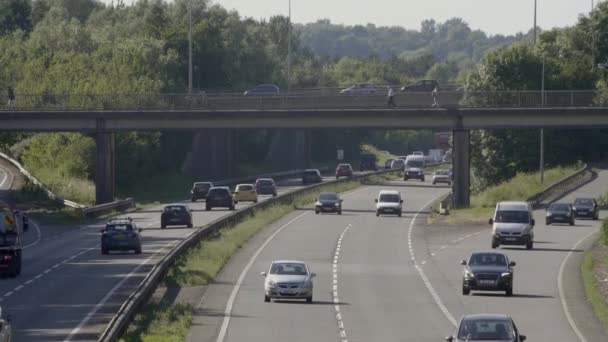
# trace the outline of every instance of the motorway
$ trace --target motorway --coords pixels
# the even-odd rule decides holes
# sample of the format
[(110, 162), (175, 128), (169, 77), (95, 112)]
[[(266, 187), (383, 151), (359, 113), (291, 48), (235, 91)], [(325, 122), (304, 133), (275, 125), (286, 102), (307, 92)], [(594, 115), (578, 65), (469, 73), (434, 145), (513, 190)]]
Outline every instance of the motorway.
[[(598, 342), (608, 340), (608, 336), (594, 322), (581, 321), (585, 309), (584, 298), (570, 283), (579, 276), (577, 267), (563, 267), (569, 259), (582, 255), (582, 242), (599, 230), (599, 221), (577, 220), (575, 226), (544, 225), (544, 211), (535, 211), (536, 223), (535, 249), (530, 251), (517, 247), (500, 249), (517, 262), (513, 297), (507, 298), (497, 293), (475, 293), (467, 297), (461, 294), (462, 266), (458, 263), (472, 251), (490, 249), (490, 225), (452, 226), (424, 226), (427, 205), (450, 189), (416, 181), (396, 182), (364, 187), (344, 195), (343, 215), (315, 215), (309, 211), (298, 211), (266, 228), (233, 258), (206, 292), (197, 310), (187, 341), (216, 342), (257, 341), (440, 341), (454, 332), (455, 326), (462, 314), (488, 312), (511, 314), (520, 330), (531, 341)], [(258, 273), (267, 270), (273, 259), (299, 259), (308, 263), (312, 271), (317, 273), (313, 304), (286, 301), (269, 303), (263, 302), (263, 279)], [(404, 216), (400, 218), (387, 216), (376, 218), (373, 200), (380, 189), (399, 189), (405, 199)], [(586, 195), (596, 196), (608, 190), (608, 172), (602, 171), (597, 179), (566, 197), (563, 201), (571, 201), (575, 196)], [(568, 305), (563, 305), (562, 296), (567, 297)], [(578, 294), (580, 302), (571, 303)]]
[[(83, 226), (54, 226), (34, 225), (26, 234), (26, 240), (31, 241), (24, 250), (22, 274), (16, 278), (0, 278), (0, 305), (4, 314), (10, 314), (16, 341), (96, 341), (99, 335), (124, 301), (156, 263), (175, 245), (195, 231), (193, 229), (177, 228), (160, 229), (160, 216), (162, 205), (128, 214), (143, 229), (142, 236), (143, 253), (139, 256), (129, 253), (104, 256), (100, 253), (99, 231), (103, 226), (103, 221)], [(210, 212), (204, 211), (204, 201), (193, 203), (188, 203), (193, 212), (195, 227), (200, 227), (230, 213), (230, 211), (216, 209)], [(301, 187), (299, 180), (294, 179), (277, 182), (279, 194)], [(0, 168), (0, 183), (8, 171)], [(238, 203), (237, 210), (248, 205)], [(260, 196), (260, 200), (265, 200), (270, 196)], [(324, 178), (325, 182), (334, 178)], [(184, 189), (185, 194), (190, 189)]]

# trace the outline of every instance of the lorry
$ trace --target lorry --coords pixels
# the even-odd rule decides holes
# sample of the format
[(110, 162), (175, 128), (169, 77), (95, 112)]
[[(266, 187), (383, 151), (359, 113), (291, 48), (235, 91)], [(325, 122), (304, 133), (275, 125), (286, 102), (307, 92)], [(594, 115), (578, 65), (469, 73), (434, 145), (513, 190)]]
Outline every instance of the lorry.
[(418, 155), (408, 155), (405, 162), (404, 177), (404, 181), (411, 179), (418, 179), (423, 182), (425, 181), (425, 175), (424, 171), (425, 165), (425, 157)]
[(373, 171), (377, 171), (377, 158), (375, 154), (367, 153), (362, 153), (360, 156), (360, 171), (366, 171), (368, 170)]
[(0, 273), (15, 277), (21, 273), (22, 253), (22, 244), (23, 228), (17, 217), (9, 207), (0, 207)]

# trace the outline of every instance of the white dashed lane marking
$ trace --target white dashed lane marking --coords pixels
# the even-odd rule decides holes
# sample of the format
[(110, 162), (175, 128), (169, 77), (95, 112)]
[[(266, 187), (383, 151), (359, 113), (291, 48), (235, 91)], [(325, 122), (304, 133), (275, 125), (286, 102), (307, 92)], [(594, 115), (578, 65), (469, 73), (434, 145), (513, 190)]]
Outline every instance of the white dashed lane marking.
[(345, 227), (338, 240), (335, 252), (332, 266), (333, 282), (332, 286), (333, 292), (333, 299), (337, 322), (340, 339), (341, 342), (346, 342), (348, 341), (345, 327), (344, 326), (343, 318), (341, 313), (339, 296), (338, 289), (338, 275), (340, 251), (343, 239), (348, 230), (352, 227), (350, 223), (349, 225)]

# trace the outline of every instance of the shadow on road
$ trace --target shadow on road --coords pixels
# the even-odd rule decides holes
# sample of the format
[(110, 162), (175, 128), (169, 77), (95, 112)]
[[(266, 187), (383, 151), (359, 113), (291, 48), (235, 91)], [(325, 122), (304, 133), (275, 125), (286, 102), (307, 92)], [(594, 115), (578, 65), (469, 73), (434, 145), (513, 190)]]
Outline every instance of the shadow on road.
[[(514, 293), (512, 297), (517, 298), (531, 298), (529, 299), (538, 298), (540, 299), (545, 298), (549, 299), (551, 298), (555, 298), (554, 296), (546, 295), (523, 294)], [(504, 293), (494, 292), (485, 292), (483, 293), (474, 293), (471, 295), (478, 297), (505, 297)]]
[(311, 303), (306, 303), (305, 301), (295, 300), (274, 300), (271, 302), (279, 304), (292, 304), (313, 305), (326, 305), (330, 306), (339, 305), (350, 305), (349, 303), (341, 302), (336, 303), (332, 301), (314, 301)]
[(502, 249), (507, 250), (513, 250), (526, 251), (533, 252), (537, 251), (548, 252), (575, 252), (577, 253), (584, 252), (584, 250), (578, 249), (570, 249), (564, 248), (566, 249), (554, 248), (536, 248), (536, 247), (531, 250), (528, 250), (524, 248), (503, 247), (501, 247)]

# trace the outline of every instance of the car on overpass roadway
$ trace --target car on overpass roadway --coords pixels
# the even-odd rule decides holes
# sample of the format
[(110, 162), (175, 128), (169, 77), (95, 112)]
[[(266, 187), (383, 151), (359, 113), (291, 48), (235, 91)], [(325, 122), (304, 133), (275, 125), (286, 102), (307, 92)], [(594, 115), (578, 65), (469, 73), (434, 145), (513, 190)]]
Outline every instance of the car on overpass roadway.
[(384, 169), (386, 170), (391, 169), (393, 158), (390, 158), (386, 160), (384, 165)]
[(213, 183), (209, 182), (195, 182), (192, 187), (191, 192), (190, 190), (191, 196), (191, 202), (195, 202), (200, 199), (206, 199), (207, 194), (210, 188), (214, 187)]
[(323, 182), (323, 179), (319, 170), (317, 169), (309, 169), (304, 171), (304, 173), (302, 177), (302, 184), (305, 185), (313, 183), (319, 183)]
[(253, 88), (244, 92), (244, 96), (270, 96), (277, 95), (281, 92), (278, 86), (273, 84), (260, 84)]
[(258, 178), (255, 183), (255, 188), (258, 195), (271, 195), (274, 197), (276, 197), (278, 193), (277, 192), (276, 184), (272, 178)]
[(379, 92), (379, 88), (375, 85), (370, 83), (358, 83), (351, 86), (340, 91), (341, 96), (342, 95), (368, 95), (375, 94)]
[(546, 213), (545, 224), (550, 225), (554, 223), (566, 223), (572, 226), (575, 224), (575, 216), (573, 208), (571, 204), (567, 203), (553, 203), (547, 208)]
[(497, 203), (493, 218), (489, 218), (489, 224), (492, 225), (492, 239), (491, 246), (493, 249), (503, 245), (525, 245), (528, 250), (533, 249), (534, 237), (534, 231), (535, 221), (533, 217), (532, 207), (529, 203), (521, 201), (504, 201)]
[(235, 205), (239, 202), (249, 202), (258, 203), (258, 195), (256, 190), (253, 184), (238, 184), (236, 187), (233, 195)]
[(469, 314), (462, 317), (458, 326), (456, 334), (451, 336), (446, 337), (445, 341), (452, 342), (478, 341), (491, 342), (522, 342), (526, 340), (526, 336), (520, 334), (513, 320), (510, 316), (502, 314)]
[(305, 299), (307, 303), (312, 303), (313, 299), (313, 283), (312, 279), (317, 275), (311, 272), (308, 267), (304, 262), (295, 260), (278, 260), (272, 262), (268, 272), (260, 272), (265, 279), (264, 286), (264, 301), (269, 302), (273, 299)]
[(401, 88), (402, 93), (403, 92), (426, 92), (431, 93), (435, 88), (439, 86), (439, 85), (438, 81), (434, 80), (419, 80), (412, 84), (406, 85)]
[(128, 251), (133, 250), (135, 254), (142, 254), (142, 249), (140, 235), (143, 229), (138, 229), (135, 222), (130, 218), (112, 218), (106, 222), (105, 227), (101, 231), (101, 254), (106, 255), (112, 250), (123, 251)]
[(513, 261), (509, 261), (509, 258), (505, 254), (497, 252), (473, 252), (467, 260), (462, 260), (460, 264), (464, 266), (462, 282), (462, 295), (469, 295), (470, 291), (505, 291), (507, 296), (512, 296), (513, 292), (513, 267), (517, 264)]
[(451, 178), (449, 170), (437, 170), (433, 175), (432, 180), (432, 184), (434, 185), (438, 183), (447, 183), (449, 187), (452, 183), (452, 178)]
[(193, 220), (192, 213), (189, 207), (185, 205), (181, 204), (172, 204), (164, 207), (164, 208), (161, 214), (161, 229), (164, 229), (168, 226), (186, 226), (189, 228), (193, 228)]
[(353, 175), (353, 169), (351, 165), (351, 164), (346, 163), (342, 163), (337, 165), (335, 172), (336, 180), (340, 177), (352, 177)]
[(573, 204), (573, 208), (576, 218), (583, 217), (590, 218), (594, 220), (599, 220), (599, 206), (594, 198), (576, 198)]
[(318, 199), (315, 199), (315, 214), (330, 212), (339, 214), (340, 216), (342, 213), (342, 203), (343, 201), (337, 193), (329, 192), (324, 192), (319, 195)]
[(399, 191), (393, 190), (381, 190), (379, 193), (378, 198), (375, 199), (376, 205), (376, 215), (377, 217), (383, 214), (393, 214), (402, 217), (402, 208), (403, 200)]
[(229, 187), (212, 187), (209, 191), (206, 201), (206, 210), (209, 211), (216, 207), (223, 208), (227, 208), (230, 210), (235, 210), (235, 205), (233, 197)]

